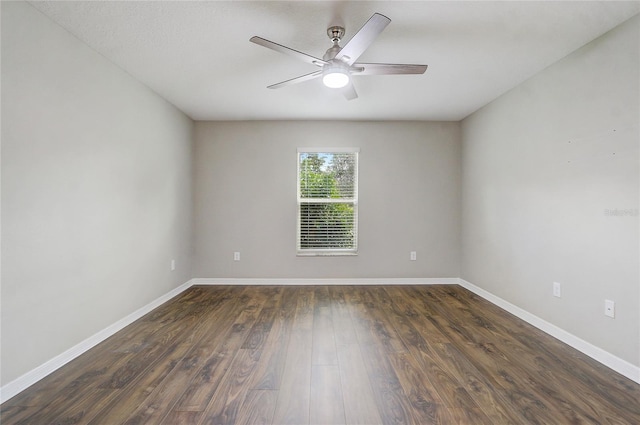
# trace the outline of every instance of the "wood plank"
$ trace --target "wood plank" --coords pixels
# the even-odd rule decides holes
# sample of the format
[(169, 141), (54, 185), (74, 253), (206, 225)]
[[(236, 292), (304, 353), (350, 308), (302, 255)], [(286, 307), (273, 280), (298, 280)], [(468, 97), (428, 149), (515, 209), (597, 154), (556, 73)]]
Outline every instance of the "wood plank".
[(298, 287), (297, 292), (297, 300), (295, 314), (292, 321), (291, 333), (286, 354), (286, 360), (274, 415), (274, 423), (281, 424), (309, 424), (310, 383), (311, 375), (312, 335), (314, 303), (314, 289), (310, 287)]
[(127, 354), (117, 353), (118, 359), (109, 366), (98, 369), (90, 369), (82, 376), (72, 382), (64, 388), (58, 391), (57, 395), (46, 405), (29, 418), (30, 423), (46, 423), (54, 420), (58, 422), (76, 422), (81, 418), (85, 423), (102, 408), (109, 404), (122, 388), (133, 383), (159, 359), (173, 352), (179, 345), (178, 339), (181, 334), (193, 326), (193, 322), (186, 318), (182, 320), (165, 326), (166, 334), (143, 350), (138, 353)]
[(312, 329), (315, 300), (315, 292), (313, 287), (299, 287), (297, 290), (296, 304), (292, 330), (295, 331), (302, 331), (311, 333)]
[(438, 393), (437, 386), (432, 382), (433, 378), (431, 373), (423, 368), (417, 360), (408, 352), (404, 353), (390, 353), (389, 358), (392, 366), (398, 377), (399, 382), (402, 387), (409, 404), (411, 413), (415, 423), (424, 424), (447, 423), (452, 422), (451, 418), (447, 415), (448, 409)]
[[(508, 395), (510, 405), (514, 407), (510, 413), (520, 412), (526, 422), (539, 421), (550, 423), (562, 416), (561, 412), (554, 409), (552, 401), (540, 396), (537, 392), (533, 391), (528, 380), (521, 380), (510, 371), (511, 366), (498, 355), (490, 354), (485, 350), (476, 348), (482, 345), (482, 336), (475, 332), (471, 332), (469, 327), (466, 327), (455, 317), (450, 313), (445, 317), (430, 316), (430, 318), (438, 329), (444, 334), (448, 336), (451, 341), (450, 345), (461, 351), (468, 359), (472, 359), (475, 369), (495, 365), (497, 375), (492, 375), (492, 384), (501, 390), (496, 394), (502, 398)], [(468, 405), (466, 400), (468, 391), (464, 398), (459, 400), (465, 404), (464, 409), (480, 408), (477, 406)], [(537, 418), (530, 414), (532, 406), (537, 406)], [(450, 360), (446, 362), (450, 371), (455, 367), (455, 363)], [(448, 309), (440, 308), (440, 314), (447, 314)]]
[(100, 424), (129, 423), (180, 425), (211, 423), (272, 424), (344, 423), (483, 424), (589, 423), (640, 424), (640, 386), (457, 285), (424, 286), (302, 286), (292, 287), (232, 286), (192, 287), (20, 394), (0, 406), (0, 420), (3, 425)]
[(392, 423), (397, 424), (409, 424), (413, 422), (410, 405), (407, 399), (397, 376), (389, 361), (387, 354), (386, 345), (372, 345), (361, 347), (364, 363), (370, 381), (372, 385), (372, 389), (382, 422), (386, 424)]
[(332, 320), (335, 341), (336, 345), (342, 345), (355, 343), (357, 340), (355, 329), (352, 321), (348, 303), (345, 298), (345, 287), (341, 286), (332, 286), (327, 289), (329, 290)]
[(229, 368), (229, 373), (225, 374), (204, 412), (200, 424), (206, 425), (227, 424), (235, 424), (238, 420), (240, 409), (249, 390), (247, 383), (252, 372), (259, 361), (261, 352), (259, 350), (241, 349), (234, 358)]
[(165, 425), (174, 425), (178, 424), (183, 425), (197, 425), (201, 418), (203, 412), (197, 411), (185, 411), (171, 410), (167, 416), (163, 420), (160, 424)]
[[(230, 325), (233, 317), (229, 313), (240, 306), (234, 302), (239, 298), (231, 299), (227, 302), (214, 304), (210, 302), (209, 298), (205, 297), (199, 305), (206, 306), (193, 330), (182, 335), (183, 339), (178, 348), (164, 359), (160, 367), (155, 367), (148, 373), (141, 377), (135, 386), (131, 386), (122, 391), (117, 398), (91, 422), (95, 424), (112, 422), (125, 423), (160, 422), (177, 401), (196, 373), (203, 368), (215, 348), (220, 342), (224, 334), (223, 330)], [(193, 302), (198, 302), (192, 298), (188, 299)]]
[(266, 340), (273, 324), (274, 319), (277, 313), (277, 309), (280, 303), (282, 292), (281, 288), (273, 287), (262, 288), (264, 293), (268, 298), (261, 312), (256, 321), (250, 330), (241, 348), (244, 349), (256, 350), (261, 348)]
[[(443, 369), (450, 369), (450, 353), (438, 348), (447, 346), (440, 342), (427, 342), (417, 329), (425, 329), (426, 318), (418, 314), (406, 314), (412, 301), (405, 298), (403, 288), (385, 288), (393, 300), (387, 313), (399, 331), (400, 337), (404, 340), (408, 350), (421, 367), (413, 373), (420, 374), (419, 370), (437, 370), (434, 376), (447, 381), (438, 385), (429, 385), (432, 395), (446, 388), (455, 389), (456, 393), (460, 391), (453, 382), (457, 382), (472, 398), (479, 409), (483, 411), (494, 423), (508, 423), (514, 420), (501, 405), (501, 400), (496, 399), (495, 387), (474, 365), (464, 360), (452, 370), (453, 374), (445, 373)], [(434, 341), (442, 341), (446, 336), (433, 327), (425, 336)], [(454, 408), (458, 406), (451, 402), (457, 399), (457, 394), (446, 394), (449, 401), (448, 405)], [(411, 362), (411, 358), (403, 358), (407, 367)], [(442, 338), (432, 338), (435, 331)], [(472, 403), (465, 408), (476, 409)]]
[(257, 318), (263, 305), (266, 301), (265, 295), (258, 292), (252, 292), (252, 296), (242, 296), (237, 300), (243, 307), (237, 312), (233, 322), (222, 334), (223, 335), (216, 349), (207, 360), (194, 377), (175, 405), (174, 410), (183, 410), (204, 412), (222, 379), (227, 372), (237, 352), (245, 340), (249, 330)]
[[(408, 402), (395, 372), (390, 364), (386, 353), (405, 352), (406, 348), (396, 331), (393, 325), (388, 319), (386, 310), (389, 306), (386, 295), (380, 299), (375, 295), (379, 287), (369, 287), (359, 293), (359, 298), (363, 301), (362, 306), (372, 320), (369, 325), (360, 327), (359, 332), (359, 340), (373, 342), (365, 344), (360, 343), (360, 349), (381, 419), (385, 423), (407, 424), (413, 422)], [(358, 309), (353, 312), (359, 314)]]
[(278, 392), (274, 390), (249, 390), (245, 398), (244, 407), (238, 414), (236, 425), (268, 425), (273, 423), (273, 417), (276, 405)]
[(0, 423), (4, 422), (5, 423), (25, 423), (26, 419), (33, 416), (39, 408), (36, 406), (29, 406), (11, 405), (4, 403), (0, 412)]
[(337, 365), (337, 355), (333, 324), (330, 307), (320, 307), (315, 309), (312, 336), (313, 343), (312, 350), (312, 364), (317, 365)]
[(279, 391), (273, 420), (275, 424), (289, 424), (296, 425), (309, 423), (309, 418), (311, 367), (311, 333), (295, 329), (290, 336), (286, 357), (286, 362)]
[(390, 300), (388, 296), (381, 287), (375, 286), (366, 289), (362, 295), (367, 316), (371, 321), (371, 325), (368, 330), (372, 332), (371, 338), (378, 341), (384, 346), (386, 351), (390, 353), (397, 352), (404, 352), (406, 349), (405, 345), (399, 337), (394, 325), (389, 319), (388, 314), (392, 309)]
[[(121, 353), (126, 354), (137, 353), (148, 347), (151, 340), (156, 337), (160, 327), (148, 319), (161, 311), (167, 310), (169, 312), (180, 309), (186, 312), (193, 307), (183, 301), (198, 297), (201, 291), (194, 287), (173, 298), (163, 305), (155, 309), (134, 323), (126, 327), (113, 336), (94, 347), (73, 361), (73, 367), (66, 365), (54, 372), (45, 379), (31, 386), (28, 392), (24, 392), (13, 398), (11, 402), (23, 406), (41, 406), (54, 403), (56, 397), (60, 396), (60, 389), (71, 385), (81, 377), (88, 367), (97, 370), (111, 368), (115, 362), (109, 358), (110, 353)], [(207, 291), (204, 298), (211, 298), (211, 292)], [(226, 288), (221, 291), (227, 291), (230, 289)]]
[[(520, 338), (523, 331), (500, 329), (502, 321), (494, 323), (483, 310), (470, 309), (464, 295), (453, 288), (442, 288), (440, 292), (435, 292), (436, 296), (445, 302), (450, 303), (458, 308), (456, 317), (449, 317), (450, 326), (461, 328), (467, 321), (478, 324), (475, 334), (466, 336), (469, 340), (473, 338), (473, 342), (457, 346), (468, 353), (464, 356), (474, 363), (486, 375), (506, 378), (498, 382), (503, 389), (502, 393), (509, 394), (513, 391), (513, 380), (519, 380), (518, 386), (528, 386), (532, 391), (526, 394), (531, 398), (538, 399), (540, 403), (548, 403), (553, 406), (551, 410), (555, 410), (563, 415), (567, 422), (597, 422), (610, 420), (610, 418), (600, 417), (598, 411), (593, 409), (591, 402), (584, 403), (581, 397), (586, 393), (592, 401), (594, 395), (592, 386), (574, 382), (575, 392), (564, 392), (566, 379), (574, 380), (573, 371), (566, 369), (564, 363), (553, 355), (543, 343), (539, 342), (534, 347), (530, 338)], [(619, 409), (619, 416), (624, 417), (624, 412), (635, 409), (638, 413), (637, 405), (628, 394), (619, 394), (619, 399), (628, 398), (631, 407)], [(556, 360), (555, 366), (546, 361), (547, 358)], [(548, 356), (540, 357), (540, 353), (547, 351)], [(557, 349), (570, 349), (567, 347), (558, 345)], [(497, 346), (510, 348), (500, 350)], [(495, 359), (501, 360), (498, 364)]]
[(331, 308), (331, 304), (327, 287), (317, 287), (314, 294), (316, 302), (315, 303), (312, 332), (312, 364), (317, 365), (337, 365), (337, 356), (335, 339)]
[(356, 287), (352, 287), (349, 291), (345, 291), (344, 295), (348, 305), (351, 318), (356, 337), (351, 343), (356, 342), (363, 345), (370, 344), (375, 344), (379, 340), (375, 337), (374, 326), (374, 318), (371, 317), (364, 304), (364, 300), (366, 288)]
[(368, 374), (364, 365), (364, 361), (358, 344), (350, 344), (338, 346), (338, 355), (342, 388), (344, 401), (345, 416), (347, 424), (359, 424), (368, 425), (383, 424), (378, 408), (369, 378)]
[(323, 365), (317, 364), (312, 366), (310, 401), (310, 423), (320, 425), (333, 425), (346, 424), (342, 389), (341, 384), (339, 367), (336, 365)]
[(275, 317), (267, 339), (263, 347), (260, 364), (258, 364), (251, 377), (250, 388), (257, 390), (276, 390), (280, 388), (286, 362), (286, 354), (289, 342), (295, 310), (288, 308), (279, 308)]

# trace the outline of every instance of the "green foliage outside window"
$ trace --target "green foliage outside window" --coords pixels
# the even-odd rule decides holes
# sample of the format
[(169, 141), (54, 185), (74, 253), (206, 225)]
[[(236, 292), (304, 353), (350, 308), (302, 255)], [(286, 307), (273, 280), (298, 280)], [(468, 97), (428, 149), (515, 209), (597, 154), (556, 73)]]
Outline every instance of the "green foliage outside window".
[(301, 203), (300, 208), (300, 249), (354, 249), (356, 243), (355, 220), (355, 155), (340, 153), (301, 153), (300, 158), (300, 174), (299, 178)]

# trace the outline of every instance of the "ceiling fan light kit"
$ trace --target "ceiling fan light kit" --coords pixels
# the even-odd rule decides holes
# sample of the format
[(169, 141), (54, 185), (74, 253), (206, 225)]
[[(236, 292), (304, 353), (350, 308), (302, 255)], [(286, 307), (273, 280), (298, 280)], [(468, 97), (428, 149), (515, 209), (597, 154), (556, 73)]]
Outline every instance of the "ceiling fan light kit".
[(325, 53), (322, 59), (306, 54), (257, 36), (251, 37), (250, 41), (257, 44), (294, 57), (321, 68), (321, 70), (272, 85), (267, 87), (273, 89), (302, 82), (321, 77), (324, 85), (331, 88), (342, 88), (344, 96), (348, 101), (358, 97), (353, 84), (351, 76), (358, 75), (381, 75), (422, 74), (427, 70), (427, 65), (371, 63), (357, 63), (355, 62), (392, 20), (383, 15), (375, 13), (343, 48), (339, 44), (346, 30), (339, 26), (332, 26), (327, 29), (327, 34), (333, 44)]
[(323, 72), (322, 81), (325, 86), (331, 88), (340, 88), (344, 87), (348, 84), (350, 80), (348, 68), (337, 63), (323, 67)]

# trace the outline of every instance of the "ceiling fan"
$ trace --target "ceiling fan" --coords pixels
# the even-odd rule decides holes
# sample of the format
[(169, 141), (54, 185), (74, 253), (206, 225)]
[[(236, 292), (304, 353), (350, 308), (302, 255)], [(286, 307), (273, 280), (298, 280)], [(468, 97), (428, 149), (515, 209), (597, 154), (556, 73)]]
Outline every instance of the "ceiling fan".
[(268, 88), (274, 89), (322, 77), (323, 83), (328, 87), (339, 89), (349, 101), (358, 97), (350, 76), (367, 75), (422, 74), (427, 70), (427, 65), (402, 64), (364, 63), (355, 62), (392, 20), (387, 17), (378, 13), (374, 14), (353, 37), (342, 48), (339, 44), (345, 32), (344, 26), (332, 26), (327, 29), (327, 33), (333, 44), (326, 52), (322, 59), (298, 51), (257, 36), (251, 37), (250, 41), (278, 52), (286, 54), (321, 68), (320, 70), (275, 84), (268, 86)]

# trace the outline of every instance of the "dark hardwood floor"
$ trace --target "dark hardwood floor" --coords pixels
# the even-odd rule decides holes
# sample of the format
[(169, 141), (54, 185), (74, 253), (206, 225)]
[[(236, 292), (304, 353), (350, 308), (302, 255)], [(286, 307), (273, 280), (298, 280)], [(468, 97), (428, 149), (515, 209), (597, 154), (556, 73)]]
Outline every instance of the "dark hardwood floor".
[(10, 400), (1, 406), (1, 425), (28, 424), (462, 424), (640, 424), (640, 386), (456, 285), (426, 286), (322, 286), (280, 287), (194, 286)]

